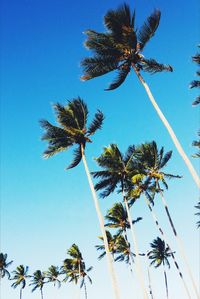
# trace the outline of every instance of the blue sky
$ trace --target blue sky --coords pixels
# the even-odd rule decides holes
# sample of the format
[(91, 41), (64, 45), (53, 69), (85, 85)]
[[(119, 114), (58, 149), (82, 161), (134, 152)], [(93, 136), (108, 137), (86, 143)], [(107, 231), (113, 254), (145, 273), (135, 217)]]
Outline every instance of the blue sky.
[[(88, 163), (91, 170), (98, 169), (93, 158), (102, 153), (102, 148), (111, 143), (117, 143), (123, 152), (131, 144), (137, 144), (155, 139), (159, 146), (164, 146), (167, 151), (173, 149), (173, 157), (167, 168), (169, 172), (183, 175), (183, 179), (170, 182), (170, 189), (165, 193), (172, 215), (184, 242), (191, 266), (196, 277), (199, 271), (197, 262), (199, 249), (199, 236), (195, 226), (194, 207), (198, 200), (198, 191), (162, 124), (157, 116), (136, 76), (131, 72), (124, 85), (112, 92), (105, 92), (104, 88), (108, 86), (114, 75), (112, 74), (83, 83), (79, 79), (81, 74), (80, 61), (90, 53), (82, 46), (85, 39), (83, 31), (89, 28), (99, 31), (104, 31), (102, 19), (108, 9), (117, 7), (122, 1), (101, 1), (100, 5), (93, 1), (78, 1), (74, 2), (64, 1), (12, 0), (2, 1), (1, 8), (2, 19), (1, 80), (1, 251), (8, 253), (9, 258), (15, 260), (11, 269), (20, 264), (30, 265), (30, 272), (40, 269), (45, 270), (52, 264), (60, 265), (72, 243), (77, 243), (82, 251), (88, 265), (94, 265), (94, 270), (90, 273), (93, 280), (93, 286), (88, 288), (89, 298), (112, 298), (109, 278), (106, 272), (106, 261), (98, 262), (94, 246), (98, 243), (97, 237), (100, 233), (94, 207), (82, 163), (75, 169), (68, 172), (64, 171), (72, 156), (70, 152), (58, 155), (48, 160), (41, 159), (46, 145), (40, 141), (42, 132), (38, 122), (42, 117), (54, 122), (54, 117), (51, 105), (56, 102), (63, 103), (79, 95), (86, 101), (92, 117), (97, 109), (101, 109), (106, 117), (102, 131), (97, 132), (87, 150)], [(160, 62), (172, 64), (175, 72), (152, 75), (143, 74), (159, 105), (172, 125), (186, 152), (190, 157), (196, 150), (190, 145), (196, 137), (199, 121), (199, 108), (192, 108), (191, 104), (198, 91), (188, 89), (189, 83), (194, 79), (197, 68), (191, 61), (191, 56), (197, 52), (199, 20), (199, 4), (197, 0), (183, 1), (138, 0), (129, 2), (132, 8), (136, 8), (136, 22), (139, 27), (156, 6), (161, 9), (162, 15), (160, 25), (155, 35), (146, 47), (144, 54), (150, 58), (155, 58)], [(144, 220), (136, 226), (140, 249), (146, 251), (150, 242), (158, 235), (142, 199), (132, 212), (133, 217), (143, 216)], [(116, 267), (123, 299), (128, 299), (132, 293), (131, 279), (125, 265), (117, 264)], [(182, 286), (172, 265), (169, 280), (171, 298), (186, 298)], [(176, 251), (178, 251), (161, 204), (158, 198), (156, 210)], [(158, 298), (163, 298), (163, 279), (161, 270), (156, 271), (152, 270), (152, 279), (155, 283)], [(18, 299), (18, 291), (10, 288), (5, 279), (2, 283), (2, 299)], [(77, 296), (75, 287), (67, 284), (59, 290), (57, 298), (73, 298)], [(120, 195), (114, 195), (110, 198), (100, 201), (103, 213), (116, 201), (120, 200)], [(44, 291), (47, 299), (55, 299), (58, 291), (48, 286)], [(27, 288), (25, 298), (30, 299), (38, 297)], [(193, 164), (198, 170), (198, 161), (191, 158)], [(141, 296), (135, 285), (137, 297)]]

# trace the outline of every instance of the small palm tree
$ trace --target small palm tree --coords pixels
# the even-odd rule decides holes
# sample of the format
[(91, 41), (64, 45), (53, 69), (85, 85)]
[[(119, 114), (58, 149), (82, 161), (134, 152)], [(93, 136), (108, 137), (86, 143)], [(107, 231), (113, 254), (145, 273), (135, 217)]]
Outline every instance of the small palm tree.
[(65, 259), (64, 262), (63, 268), (66, 275), (66, 279), (64, 280), (69, 280), (69, 282), (75, 282), (75, 284), (77, 284), (80, 278), (80, 288), (84, 287), (85, 295), (85, 299), (87, 299), (87, 298), (86, 277), (91, 284), (92, 284), (92, 280), (88, 274), (93, 268), (94, 267), (89, 267), (87, 270), (82, 255), (77, 245), (73, 244), (70, 248), (67, 253), (70, 255), (70, 258)]
[(61, 273), (60, 268), (57, 266), (51, 265), (45, 273), (44, 271), (45, 278), (47, 279), (47, 283), (50, 282), (48, 283), (53, 283), (54, 286), (56, 286), (56, 284), (59, 288), (61, 286), (61, 282), (59, 278), (59, 277)]
[[(109, 250), (113, 258), (114, 261), (115, 257), (115, 256), (117, 249), (116, 241), (117, 241), (118, 234), (114, 235), (113, 235), (107, 230), (106, 229), (106, 233), (108, 241), (109, 246)], [(105, 246), (103, 245), (97, 245), (95, 246), (98, 252), (99, 251), (104, 251), (99, 255), (98, 259), (101, 260), (106, 254), (105, 250)], [(99, 236), (101, 237), (97, 237), (102, 241), (103, 241), (103, 237)]]
[[(200, 200), (195, 207), (198, 211), (198, 212), (194, 214), (198, 216), (199, 218), (200, 216)], [(197, 223), (197, 228), (200, 228), (200, 220), (198, 220)]]
[(0, 279), (2, 279), (6, 274), (9, 280), (10, 278), (10, 274), (8, 270), (7, 269), (12, 263), (14, 261), (7, 262), (7, 254), (0, 253)]
[(116, 256), (115, 261), (122, 261), (129, 265), (131, 273), (133, 271), (132, 266), (133, 268), (134, 258), (135, 254), (131, 251), (130, 242), (129, 244), (123, 235), (118, 235), (116, 241), (116, 250), (117, 258)]
[(158, 63), (155, 59), (146, 59), (142, 53), (147, 43), (154, 35), (158, 27), (160, 21), (161, 13), (159, 10), (155, 10), (147, 19), (138, 31), (135, 25), (135, 12), (132, 13), (128, 5), (124, 3), (124, 5), (115, 10), (109, 10), (104, 17), (104, 21), (107, 31), (106, 33), (99, 33), (93, 30), (88, 30), (85, 32), (88, 37), (84, 45), (94, 53), (94, 57), (85, 58), (82, 62), (84, 74), (81, 80), (88, 80), (108, 73), (112, 71), (117, 71), (117, 77), (107, 90), (112, 90), (118, 88), (125, 80), (131, 69), (133, 69), (146, 91), (150, 100), (159, 116), (169, 133), (179, 153), (183, 159), (192, 175), (197, 185), (200, 187), (200, 180), (193, 166), (184, 151), (173, 130), (155, 100), (147, 84), (141, 75), (141, 71), (145, 71), (152, 74), (163, 71), (171, 71), (173, 70), (171, 66)]
[[(194, 88), (199, 88), (200, 86), (200, 80), (194, 80), (190, 83), (190, 87), (191, 89)], [(200, 53), (198, 53), (192, 57), (192, 61), (196, 63), (199, 67), (200, 65)], [(197, 97), (193, 103), (191, 104), (194, 106), (198, 105), (199, 103), (200, 105), (200, 96), (197, 96)], [(199, 69), (196, 73), (196, 74), (199, 78), (200, 74), (200, 70)], [(200, 48), (200, 45), (199, 46)]]
[(20, 299), (22, 299), (22, 292), (26, 285), (26, 279), (32, 276), (28, 275), (28, 266), (24, 267), (25, 266), (21, 265), (17, 267), (15, 271), (13, 271), (13, 275), (14, 274), (12, 278), (11, 279), (11, 280), (15, 280), (15, 281), (11, 286), (14, 288), (18, 287), (16, 286), (21, 286), (20, 291)]
[(45, 298), (43, 296), (43, 289), (45, 282), (46, 284), (45, 277), (44, 273), (43, 273), (39, 270), (38, 270), (34, 272), (32, 278), (31, 283), (28, 285), (33, 286), (32, 292), (33, 292), (37, 289), (41, 290), (40, 291), (41, 297), (41, 299)]
[(198, 134), (199, 140), (193, 141), (192, 145), (196, 147), (198, 150), (198, 152), (193, 155), (191, 155), (195, 158), (200, 158), (200, 131), (199, 129)]
[(168, 299), (168, 288), (167, 277), (165, 267), (166, 264), (170, 269), (170, 264), (168, 259), (171, 257), (171, 252), (168, 246), (165, 245), (165, 242), (158, 237), (156, 238), (158, 239), (154, 239), (152, 243), (150, 243), (150, 245), (152, 249), (153, 250), (149, 251), (148, 256), (151, 261), (151, 263), (150, 264), (155, 266), (155, 268), (160, 267), (158, 266), (163, 265), (164, 277), (165, 279), (166, 295)]
[(74, 153), (74, 159), (67, 169), (76, 167), (82, 159), (88, 179), (94, 202), (99, 221), (102, 234), (104, 239), (105, 247), (107, 255), (108, 265), (112, 281), (112, 284), (116, 299), (120, 298), (119, 297), (119, 293), (113, 266), (108, 247), (108, 242), (106, 236), (104, 225), (104, 220), (100, 210), (99, 204), (94, 188), (88, 167), (85, 155), (85, 148), (87, 144), (92, 142), (91, 137), (96, 131), (102, 127), (104, 116), (102, 112), (98, 110), (93, 120), (90, 125), (87, 125), (88, 114), (88, 110), (87, 106), (82, 99), (78, 98), (68, 102), (68, 105), (64, 106), (58, 104), (54, 105), (54, 109), (56, 113), (56, 119), (58, 123), (58, 126), (54, 126), (46, 120), (42, 120), (41, 123), (42, 128), (46, 131), (42, 138), (42, 140), (48, 141), (48, 148), (44, 153), (44, 157), (48, 158), (59, 152), (68, 150), (71, 146), (76, 146)]
[(146, 291), (142, 269), (139, 258), (139, 252), (138, 248), (136, 235), (131, 216), (126, 195), (125, 193), (130, 176), (138, 170), (134, 166), (134, 159), (135, 147), (130, 145), (125, 155), (123, 155), (116, 144), (112, 144), (109, 146), (104, 148), (104, 150), (100, 157), (96, 158), (98, 164), (103, 170), (92, 172), (94, 178), (99, 178), (99, 182), (95, 186), (96, 191), (103, 190), (103, 192), (99, 195), (104, 198), (108, 196), (117, 189), (118, 191), (122, 193), (123, 199), (125, 205), (132, 236), (135, 254), (136, 254), (136, 269), (138, 277), (141, 287), (143, 291), (144, 298), (147, 298), (147, 291)]

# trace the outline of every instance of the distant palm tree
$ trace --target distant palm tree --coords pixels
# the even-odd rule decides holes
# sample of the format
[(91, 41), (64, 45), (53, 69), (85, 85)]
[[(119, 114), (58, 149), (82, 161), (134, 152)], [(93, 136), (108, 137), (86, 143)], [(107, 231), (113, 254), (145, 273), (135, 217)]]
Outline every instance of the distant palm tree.
[[(195, 207), (197, 210), (198, 208), (198, 212), (194, 214), (197, 215), (199, 218), (200, 216), (200, 200)], [(200, 228), (200, 220), (198, 220), (197, 223), (197, 228)]]
[(33, 292), (37, 289), (41, 290), (40, 291), (41, 297), (41, 299), (44, 299), (43, 294), (43, 289), (45, 282), (46, 284), (45, 280), (45, 276), (44, 273), (43, 273), (39, 270), (38, 270), (34, 272), (32, 278), (31, 283), (28, 285), (33, 286), (32, 292)]
[(16, 280), (15, 281), (11, 286), (14, 288), (18, 287), (16, 286), (21, 286), (20, 291), (20, 299), (22, 299), (22, 292), (26, 285), (26, 279), (32, 276), (28, 275), (28, 266), (24, 267), (23, 265), (19, 265), (16, 269), (17, 270), (13, 271), (14, 276), (10, 279), (12, 280)]
[[(143, 144), (137, 147), (135, 152), (135, 156), (137, 160), (140, 165), (139, 168), (143, 168), (141, 177), (147, 177), (147, 183), (151, 182), (154, 187), (155, 192), (160, 194), (167, 216), (171, 227), (175, 237), (179, 246), (181, 255), (184, 261), (190, 277), (195, 291), (198, 299), (198, 293), (197, 289), (190, 267), (185, 254), (183, 243), (179, 237), (173, 221), (171, 216), (169, 210), (167, 203), (164, 197), (163, 192), (160, 185), (161, 183), (168, 190), (168, 185), (165, 179), (182, 178), (178, 175), (174, 175), (164, 172), (163, 169), (166, 166), (172, 155), (172, 150), (164, 154), (164, 150), (163, 146), (159, 151), (155, 141), (152, 142)], [(147, 198), (147, 204), (152, 213), (152, 206), (151, 208)], [(160, 232), (164, 237), (163, 231), (159, 227)], [(183, 278), (181, 273), (179, 271), (179, 275)], [(143, 190), (146, 188), (142, 187), (141, 190)], [(155, 213), (153, 216), (155, 221)], [(186, 290), (188, 294), (188, 289), (186, 289)], [(176, 268), (180, 271), (178, 267)], [(148, 195), (148, 193), (145, 194)]]
[(2, 279), (6, 274), (9, 280), (10, 278), (10, 274), (8, 270), (7, 269), (12, 263), (14, 261), (7, 262), (7, 254), (0, 253), (0, 279)]
[[(115, 259), (115, 255), (117, 250), (116, 240), (117, 241), (118, 234), (114, 235), (113, 235), (107, 230), (106, 229), (106, 233), (108, 241), (109, 246), (109, 250), (112, 256), (113, 260)], [(100, 260), (104, 257), (106, 253), (105, 250), (105, 246), (103, 245), (97, 245), (95, 246), (98, 252), (99, 251), (104, 251), (99, 255), (98, 259)], [(101, 237), (97, 237), (102, 241), (103, 241), (103, 237), (99, 236)]]
[[(200, 88), (200, 80), (194, 80), (190, 83), (190, 87), (191, 89), (194, 88)], [(198, 53), (192, 57), (192, 61), (196, 63), (199, 67), (200, 65), (200, 53)], [(198, 105), (199, 103), (200, 105), (200, 96), (197, 96), (197, 97), (193, 103), (191, 104), (194, 106)], [(200, 70), (199, 69), (196, 73), (196, 74), (199, 78), (200, 74)], [(200, 48), (200, 45), (199, 46)]]
[(133, 157), (134, 157), (135, 147), (130, 145), (125, 155), (123, 155), (116, 144), (110, 144), (110, 146), (104, 148), (103, 152), (96, 160), (99, 166), (103, 168), (103, 170), (92, 172), (93, 178), (99, 178), (99, 182), (95, 186), (96, 191), (103, 190), (103, 192), (99, 195), (104, 198), (108, 196), (117, 189), (118, 191), (122, 193), (123, 199), (125, 205), (133, 241), (134, 249), (136, 256), (136, 269), (140, 285), (143, 291), (144, 298), (147, 298), (147, 291), (146, 291), (142, 269), (139, 258), (139, 252), (138, 248), (136, 235), (131, 216), (126, 195), (125, 194), (129, 178), (129, 177), (135, 170), (133, 166), (134, 162)]
[(167, 298), (169, 298), (168, 293), (168, 288), (167, 277), (165, 267), (166, 264), (170, 269), (170, 264), (168, 260), (171, 256), (171, 252), (168, 246), (165, 245), (165, 242), (158, 237), (156, 238), (158, 239), (154, 239), (152, 243), (150, 243), (150, 245), (152, 249), (148, 254), (149, 259), (152, 260), (150, 264), (155, 266), (156, 268), (160, 266), (161, 265), (163, 265), (163, 268), (165, 280), (166, 294)]
[(66, 279), (70, 281), (68, 282), (75, 282), (75, 284), (77, 284), (80, 278), (80, 287), (81, 289), (84, 285), (85, 297), (85, 299), (87, 299), (87, 294), (86, 281), (86, 277), (91, 284), (92, 284), (92, 281), (89, 275), (87, 274), (94, 268), (92, 267), (88, 267), (90, 268), (86, 269), (85, 263), (83, 259), (82, 255), (77, 245), (75, 244), (73, 244), (68, 251), (68, 253), (70, 256), (71, 257), (65, 260), (64, 261), (64, 270), (66, 275)]
[(139, 31), (135, 25), (135, 12), (131, 13), (130, 8), (126, 3), (115, 10), (109, 10), (104, 17), (104, 21), (107, 31), (106, 33), (99, 33), (93, 30), (88, 30), (85, 32), (88, 37), (84, 45), (94, 53), (94, 57), (85, 58), (82, 63), (84, 74), (81, 80), (88, 80), (103, 75), (112, 71), (117, 71), (118, 75), (117, 77), (107, 90), (112, 90), (118, 88), (125, 80), (131, 69), (133, 69), (145, 89), (152, 104), (169, 133), (179, 153), (183, 159), (192, 175), (197, 185), (200, 187), (200, 180), (192, 164), (185, 153), (172, 128), (157, 104), (147, 84), (141, 75), (141, 71), (145, 71), (152, 74), (163, 71), (171, 71), (173, 70), (171, 66), (158, 63), (155, 59), (147, 59), (141, 54), (149, 40), (153, 37), (159, 25), (161, 13), (159, 10), (155, 10), (147, 19)]
[(56, 283), (59, 288), (61, 286), (61, 282), (59, 278), (59, 277), (61, 274), (61, 272), (60, 267), (52, 265), (51, 265), (46, 272), (44, 272), (45, 277), (47, 280), (47, 284), (48, 282), (53, 283), (54, 286), (56, 286)]
[(192, 155), (194, 158), (200, 158), (200, 129), (197, 134), (198, 134), (199, 140), (193, 141), (192, 145), (196, 147), (197, 147), (198, 151), (198, 152)]
[(87, 106), (82, 99), (78, 98), (68, 102), (68, 105), (64, 106), (60, 104), (54, 105), (54, 109), (56, 113), (56, 119), (59, 126), (55, 126), (50, 123), (46, 120), (41, 120), (41, 125), (44, 129), (45, 133), (41, 139), (48, 142), (48, 148), (44, 153), (44, 157), (48, 158), (59, 152), (68, 150), (70, 147), (75, 146), (77, 147), (74, 152), (74, 159), (67, 169), (73, 168), (79, 164), (82, 159), (90, 187), (99, 221), (102, 235), (104, 240), (106, 252), (107, 254), (108, 266), (112, 280), (112, 284), (116, 299), (119, 299), (119, 293), (111, 257), (109, 251), (108, 246), (108, 242), (106, 236), (104, 225), (104, 220), (100, 210), (99, 203), (94, 188), (88, 167), (85, 155), (85, 150), (86, 144), (92, 142), (91, 137), (96, 131), (102, 127), (104, 116), (102, 112), (98, 110), (96, 113), (94, 118), (90, 125), (87, 126), (88, 112)]
[(118, 235), (116, 241), (116, 250), (117, 258), (116, 256), (115, 261), (123, 261), (127, 264), (129, 265), (131, 273), (133, 271), (132, 266), (133, 268), (134, 258), (135, 254), (131, 251), (130, 242), (129, 244), (123, 235)]

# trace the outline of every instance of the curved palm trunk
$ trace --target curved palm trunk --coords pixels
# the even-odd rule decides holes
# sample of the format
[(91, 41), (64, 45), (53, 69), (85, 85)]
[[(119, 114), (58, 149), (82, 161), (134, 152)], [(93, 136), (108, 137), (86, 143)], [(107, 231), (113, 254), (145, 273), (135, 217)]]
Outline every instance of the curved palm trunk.
[(147, 291), (146, 291), (143, 272), (142, 269), (139, 256), (139, 252), (137, 242), (136, 235), (134, 227), (132, 223), (132, 220), (126, 197), (124, 194), (123, 190), (123, 196), (125, 204), (128, 217), (128, 220), (130, 224), (130, 227), (133, 241), (134, 249), (136, 256), (136, 269), (139, 282), (143, 292), (143, 297), (144, 299), (148, 299)]
[(185, 263), (185, 265), (188, 271), (193, 287), (197, 298), (200, 299), (200, 297), (197, 289), (196, 284), (194, 280), (190, 266), (187, 260), (187, 258), (185, 254), (183, 243), (181, 239), (179, 237), (176, 230), (170, 214), (168, 208), (167, 204), (163, 195), (162, 191), (159, 191), (159, 192), (161, 196), (162, 201), (165, 208), (165, 210), (173, 232), (178, 244), (181, 256)]
[(162, 236), (162, 237), (167, 245), (169, 247), (172, 258), (176, 268), (182, 281), (186, 292), (189, 299), (193, 299), (192, 298), (190, 295), (190, 294), (189, 290), (185, 281), (182, 273), (177, 262), (170, 246), (168, 242), (167, 243), (166, 234), (165, 236), (164, 232), (160, 226), (159, 222), (158, 221), (157, 217), (151, 206), (149, 201), (145, 194), (144, 193), (145, 200), (148, 207), (151, 213), (153, 219), (159, 231)]
[(118, 287), (115, 273), (113, 265), (113, 263), (109, 249), (109, 247), (105, 229), (104, 224), (104, 220), (100, 210), (100, 208), (96, 193), (94, 187), (89, 170), (88, 168), (83, 146), (81, 146), (82, 158), (85, 169), (89, 184), (92, 194), (94, 202), (100, 225), (101, 231), (103, 238), (106, 254), (107, 257), (108, 267), (111, 277), (113, 290), (114, 291), (114, 295), (116, 299), (120, 299), (120, 296)]
[(151, 283), (151, 279), (150, 275), (149, 266), (148, 267), (148, 275), (149, 287), (149, 291), (151, 298), (152, 299), (154, 299), (152, 289)]
[(144, 87), (150, 100), (152, 104), (169, 133), (170, 136), (174, 143), (174, 144), (189, 170), (195, 182), (200, 189), (200, 180), (198, 175), (193, 166), (191, 162), (184, 151), (173, 130), (169, 123), (160, 109), (155, 100), (147, 84), (141, 75), (133, 64), (132, 67), (133, 65), (134, 70), (140, 81)]
[(168, 287), (167, 276), (165, 268), (165, 265), (163, 261), (163, 268), (165, 281), (166, 295), (167, 299), (169, 298), (168, 293)]

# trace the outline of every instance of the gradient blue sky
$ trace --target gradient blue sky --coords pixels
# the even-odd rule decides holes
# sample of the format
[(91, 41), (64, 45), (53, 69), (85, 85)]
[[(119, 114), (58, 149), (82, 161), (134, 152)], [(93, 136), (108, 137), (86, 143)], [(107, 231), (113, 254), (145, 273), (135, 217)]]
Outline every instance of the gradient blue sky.
[[(67, 172), (63, 170), (71, 160), (71, 152), (64, 153), (47, 160), (41, 158), (46, 145), (40, 141), (42, 132), (37, 121), (43, 117), (53, 122), (54, 118), (51, 104), (57, 102), (63, 103), (79, 95), (86, 101), (92, 116), (97, 108), (105, 113), (106, 119), (102, 131), (97, 133), (92, 144), (87, 149), (88, 163), (91, 170), (98, 169), (93, 159), (102, 152), (102, 148), (110, 143), (117, 143), (123, 152), (132, 143), (136, 144), (155, 139), (159, 146), (163, 145), (167, 151), (173, 149), (173, 156), (167, 170), (184, 176), (182, 180), (170, 182), (170, 189), (165, 193), (172, 215), (184, 242), (191, 266), (197, 282), (199, 270), (199, 236), (196, 228), (194, 215), (195, 211), (194, 206), (198, 200), (198, 191), (181, 159), (178, 155), (166, 131), (149, 102), (144, 90), (133, 73), (128, 76), (125, 84), (114, 92), (103, 92), (115, 74), (111, 74), (84, 83), (79, 80), (81, 73), (80, 62), (82, 58), (90, 54), (83, 46), (85, 37), (82, 32), (88, 28), (100, 31), (104, 30), (102, 19), (108, 8), (117, 8), (121, 1), (74, 1), (2, 0), (1, 7), (2, 32), (1, 37), (2, 46), (1, 51), (1, 251), (8, 253), (9, 258), (14, 260), (11, 271), (19, 264), (30, 265), (30, 273), (38, 269), (45, 270), (52, 264), (60, 265), (66, 255), (66, 251), (74, 242), (78, 244), (89, 266), (93, 265), (94, 269), (91, 273), (93, 285), (88, 287), (89, 298), (113, 298), (109, 278), (106, 272), (106, 260), (98, 262), (94, 246), (98, 243), (99, 227), (87, 181), (82, 163), (75, 169)], [(161, 108), (172, 125), (185, 150), (190, 157), (196, 150), (190, 145), (196, 137), (199, 114), (198, 108), (192, 108), (191, 104), (198, 91), (188, 89), (189, 82), (194, 79), (197, 68), (191, 61), (191, 55), (196, 54), (199, 35), (199, 0), (183, 1), (138, 0), (129, 2), (132, 8), (136, 8), (136, 22), (139, 27), (154, 8), (160, 8), (162, 13), (161, 22), (155, 36), (146, 47), (144, 54), (148, 57), (155, 58), (160, 62), (169, 63), (174, 67), (174, 72), (153, 75), (143, 74)], [(150, 242), (158, 235), (142, 198), (132, 212), (133, 217), (143, 216), (144, 220), (136, 226), (140, 250), (147, 250)], [(122, 299), (142, 298), (137, 286), (133, 288), (126, 265), (117, 263), (116, 267), (122, 295)], [(77, 298), (76, 287), (67, 284), (58, 291), (48, 285), (44, 291), (45, 298), (51, 299), (60, 298)], [(181, 284), (172, 265), (169, 280), (170, 295), (172, 299), (186, 298)], [(156, 291), (157, 298), (164, 298), (164, 282), (161, 270), (152, 270), (152, 278)], [(158, 197), (156, 209), (178, 256), (178, 251), (161, 204)], [(8, 282), (4, 280), (2, 284), (2, 299), (15, 299), (19, 296), (18, 291), (10, 288)], [(119, 195), (114, 195), (110, 198), (100, 201), (103, 213), (116, 201), (120, 200)], [(37, 290), (33, 295), (27, 287), (24, 298), (29, 299), (38, 298)], [(193, 164), (198, 170), (198, 161), (191, 158)], [(180, 262), (185, 274), (184, 265)]]

